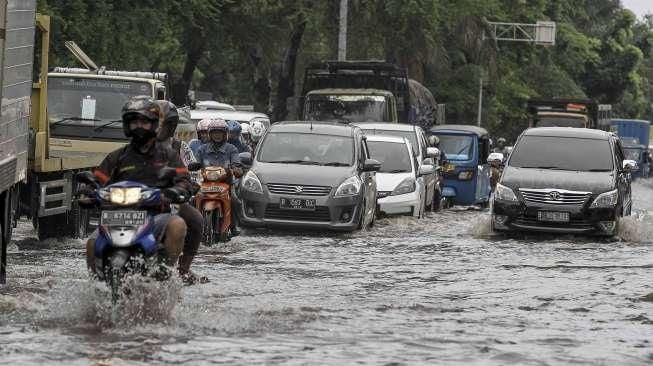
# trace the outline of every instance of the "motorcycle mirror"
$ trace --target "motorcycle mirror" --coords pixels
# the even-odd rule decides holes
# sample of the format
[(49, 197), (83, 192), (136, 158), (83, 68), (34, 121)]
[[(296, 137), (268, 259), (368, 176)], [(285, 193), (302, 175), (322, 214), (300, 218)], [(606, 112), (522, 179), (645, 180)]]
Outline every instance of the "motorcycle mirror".
[(239, 158), (240, 158), (242, 164), (249, 166), (252, 165), (252, 154), (248, 152), (243, 152), (239, 154)]
[(88, 171), (84, 171), (80, 172), (75, 175), (77, 182), (92, 186), (96, 188), (99, 187), (99, 183), (97, 182), (96, 178), (92, 172)]
[(198, 162), (192, 162), (187, 166), (188, 170), (193, 172), (201, 170), (202, 166), (202, 164)]

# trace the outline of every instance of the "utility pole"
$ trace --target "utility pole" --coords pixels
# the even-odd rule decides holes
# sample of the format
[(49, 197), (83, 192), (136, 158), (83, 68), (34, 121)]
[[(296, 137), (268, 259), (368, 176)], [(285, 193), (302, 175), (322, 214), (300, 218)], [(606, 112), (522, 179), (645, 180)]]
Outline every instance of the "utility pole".
[[(492, 33), (491, 38), (497, 41), (504, 41), (534, 43), (543, 46), (551, 46), (555, 45), (556, 29), (556, 23), (548, 21), (539, 21), (535, 24), (495, 22), (488, 22)], [(479, 86), (478, 110), (477, 125), (481, 127), (483, 95), (483, 75), (481, 70)], [(484, 41), (486, 37), (484, 32), (482, 38)]]
[(346, 61), (347, 44), (347, 28), (348, 6), (348, 0), (340, 0), (339, 30), (338, 45), (338, 61)]

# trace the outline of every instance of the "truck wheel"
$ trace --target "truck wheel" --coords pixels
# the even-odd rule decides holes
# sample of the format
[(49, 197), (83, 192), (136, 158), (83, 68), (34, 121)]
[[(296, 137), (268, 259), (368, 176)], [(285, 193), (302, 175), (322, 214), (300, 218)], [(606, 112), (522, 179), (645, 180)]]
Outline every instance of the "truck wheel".
[(55, 215), (42, 217), (37, 218), (37, 228), (38, 236), (39, 240), (44, 240), (48, 238), (60, 238), (71, 235), (70, 225), (68, 218), (66, 214), (59, 214)]
[(89, 232), (90, 222), (90, 214), (89, 210), (81, 208), (75, 201), (72, 206), (71, 214), (72, 218), (72, 222), (69, 223), (71, 231), (73, 237), (76, 238), (82, 239), (87, 237)]

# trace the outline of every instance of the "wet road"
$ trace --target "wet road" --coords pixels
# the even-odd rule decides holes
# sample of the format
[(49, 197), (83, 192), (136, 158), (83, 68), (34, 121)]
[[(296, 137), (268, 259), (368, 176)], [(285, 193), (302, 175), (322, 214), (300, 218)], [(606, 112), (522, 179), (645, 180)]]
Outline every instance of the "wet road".
[(182, 288), (177, 281), (141, 286), (132, 302), (122, 309), (123, 320), (113, 323), (107, 294), (85, 277), (81, 241), (38, 243), (27, 224), (21, 223), (9, 259), (9, 285), (0, 289), (0, 364), (99, 364), (104, 365), (185, 363), (192, 365), (216, 363), (243, 364), (415, 364), (542, 365), (571, 364), (642, 365), (653, 364), (653, 212), (653, 186), (634, 185), (637, 215), (622, 224), (620, 241), (573, 237), (496, 237), (488, 235), (488, 212), (459, 209), (448, 211), (420, 221), (406, 218), (382, 220), (373, 231), (340, 236), (251, 232), (218, 249), (203, 249), (194, 268), (212, 279), (212, 283)]

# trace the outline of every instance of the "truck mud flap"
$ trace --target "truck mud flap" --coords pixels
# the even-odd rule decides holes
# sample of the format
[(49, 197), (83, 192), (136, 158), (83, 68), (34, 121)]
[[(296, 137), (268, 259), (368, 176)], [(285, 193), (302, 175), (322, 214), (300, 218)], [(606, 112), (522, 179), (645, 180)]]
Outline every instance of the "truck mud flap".
[(71, 209), (72, 189), (71, 181), (67, 179), (63, 179), (59, 180), (56, 180), (38, 183), (40, 188), (39, 197), (39, 217), (55, 215), (65, 213)]

